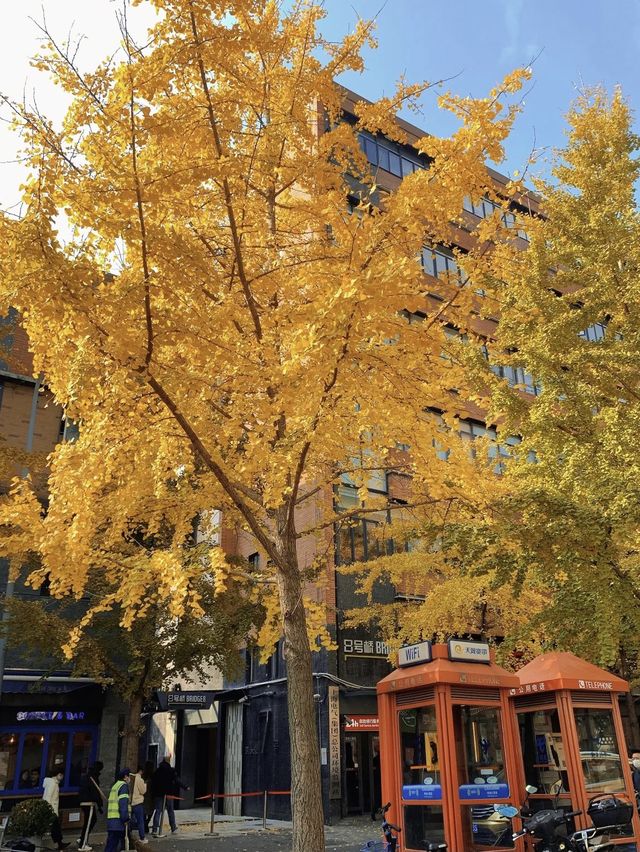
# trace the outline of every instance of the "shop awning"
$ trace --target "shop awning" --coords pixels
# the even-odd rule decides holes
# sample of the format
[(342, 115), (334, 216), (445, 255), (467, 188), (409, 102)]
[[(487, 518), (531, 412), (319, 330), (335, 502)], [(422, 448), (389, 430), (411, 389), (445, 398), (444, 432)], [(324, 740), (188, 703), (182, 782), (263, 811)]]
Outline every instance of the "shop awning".
[(6, 694), (65, 694), (87, 688), (95, 687), (95, 682), (88, 679), (80, 679), (57, 677), (51, 679), (32, 676), (22, 677), (14, 675), (4, 675), (2, 682), (2, 691)]

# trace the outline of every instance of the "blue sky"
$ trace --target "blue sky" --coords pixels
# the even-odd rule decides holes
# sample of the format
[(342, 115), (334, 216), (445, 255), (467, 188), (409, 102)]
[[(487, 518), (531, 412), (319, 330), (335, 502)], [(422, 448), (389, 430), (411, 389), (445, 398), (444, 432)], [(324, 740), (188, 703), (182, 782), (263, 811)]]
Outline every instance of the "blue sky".
[[(640, 0), (459, 0), (390, 0), (383, 6), (384, 0), (325, 0), (328, 17), (323, 24), (323, 32), (332, 39), (340, 37), (352, 26), (357, 17), (370, 18), (378, 14), (378, 50), (367, 54), (367, 69), (365, 75), (347, 75), (342, 82), (370, 99), (392, 91), (393, 81), (403, 73), (409, 81), (441, 79), (458, 75), (446, 85), (457, 94), (484, 96), (502, 77), (516, 66), (528, 64), (535, 55), (533, 85), (528, 87), (523, 110), (507, 147), (507, 160), (500, 171), (522, 170), (533, 146), (547, 150), (564, 145), (565, 113), (581, 88), (601, 84), (610, 90), (619, 83), (632, 107), (640, 110)], [(407, 116), (408, 120), (437, 135), (447, 134), (456, 126), (448, 116), (436, 109), (436, 94), (426, 95), (423, 116)], [(548, 166), (543, 154), (535, 171), (544, 171)]]
[[(536, 54), (533, 83), (507, 149), (508, 158), (501, 171), (522, 170), (533, 147), (546, 150), (563, 145), (564, 114), (581, 86), (621, 84), (632, 106), (640, 108), (640, 0), (454, 0), (385, 0), (342, 0), (324, 0), (328, 16), (322, 25), (324, 34), (333, 40), (342, 37), (359, 17), (378, 17), (378, 51), (366, 53), (367, 69), (363, 75), (345, 77), (344, 83), (370, 99), (393, 91), (393, 82), (403, 73), (409, 81), (455, 77), (446, 85), (457, 93), (483, 96), (512, 68), (529, 63)], [(16, 98), (35, 92), (40, 107), (56, 120), (61, 117), (66, 103), (42, 76), (29, 68), (28, 59), (38, 48), (38, 31), (28, 17), (41, 18), (43, 9), (53, 31), (63, 38), (71, 28), (87, 37), (81, 52), (83, 68), (107, 54), (119, 38), (114, 12), (120, 5), (112, 0), (21, 0), (17, 3), (4, 2), (0, 42), (0, 91)], [(14, 161), (16, 140), (0, 120), (0, 207), (9, 206), (17, 201), (21, 170)], [(430, 132), (443, 136), (454, 128), (451, 118), (436, 109), (436, 94), (425, 97), (423, 115), (408, 118)], [(129, 12), (134, 32), (142, 32), (153, 17), (148, 3)], [(535, 169), (543, 173), (548, 166), (542, 158)], [(0, 110), (0, 118), (6, 118), (6, 110)]]

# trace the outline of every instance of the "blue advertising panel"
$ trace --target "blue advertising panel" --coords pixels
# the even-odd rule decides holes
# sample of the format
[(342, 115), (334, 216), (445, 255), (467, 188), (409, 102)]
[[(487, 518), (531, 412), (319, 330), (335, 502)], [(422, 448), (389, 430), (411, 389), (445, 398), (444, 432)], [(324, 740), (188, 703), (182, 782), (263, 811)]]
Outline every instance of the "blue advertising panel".
[(442, 799), (442, 790), (441, 785), (437, 784), (425, 785), (415, 784), (417, 785), (403, 785), (402, 790), (402, 800), (439, 801)]
[(475, 800), (509, 798), (509, 786), (505, 783), (499, 783), (495, 784), (463, 785), (459, 787), (460, 798), (464, 800)]

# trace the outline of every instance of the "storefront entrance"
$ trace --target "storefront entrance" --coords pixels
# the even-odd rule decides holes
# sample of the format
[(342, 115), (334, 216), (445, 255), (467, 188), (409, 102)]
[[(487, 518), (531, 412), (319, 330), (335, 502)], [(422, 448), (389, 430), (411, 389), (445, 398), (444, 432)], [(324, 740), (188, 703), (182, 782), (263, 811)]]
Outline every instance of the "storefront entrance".
[(345, 717), (344, 734), (344, 757), (343, 814), (348, 815), (359, 815), (373, 813), (381, 804), (380, 795), (380, 775), (379, 736), (377, 730), (357, 730), (349, 721), (358, 717)]

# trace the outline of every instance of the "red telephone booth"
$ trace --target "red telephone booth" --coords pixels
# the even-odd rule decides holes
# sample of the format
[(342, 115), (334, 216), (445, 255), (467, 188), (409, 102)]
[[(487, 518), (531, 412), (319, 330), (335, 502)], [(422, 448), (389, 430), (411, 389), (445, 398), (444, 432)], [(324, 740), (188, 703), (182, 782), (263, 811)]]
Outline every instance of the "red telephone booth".
[(495, 664), (492, 653), (486, 644), (451, 640), (446, 646), (423, 643), (400, 650), (400, 667), (378, 683), (382, 795), (383, 801), (393, 802), (387, 818), (402, 827), (403, 851), (424, 849), (424, 840), (447, 843), (450, 850), (461, 851), (512, 849), (511, 822), (494, 811), (494, 803), (519, 803), (517, 753), (509, 699), (509, 692), (520, 687), (516, 676)]
[(627, 757), (618, 697), (629, 690), (627, 682), (568, 652), (552, 652), (540, 656), (516, 673), (520, 684), (511, 690), (515, 741), (519, 741), (518, 786), (523, 798), (526, 784), (536, 787), (538, 792), (529, 798), (532, 811), (557, 805), (567, 810), (581, 810), (584, 814), (576, 819), (576, 828), (591, 827), (592, 821), (588, 814), (589, 802), (595, 797), (616, 795), (633, 803), (632, 819), (621, 837), (610, 836), (610, 841), (627, 850), (637, 850), (640, 831), (630, 768)]

